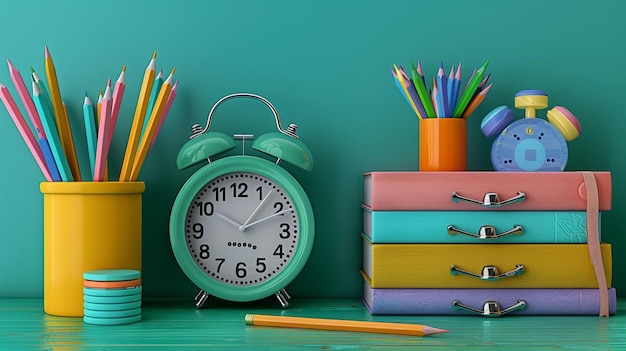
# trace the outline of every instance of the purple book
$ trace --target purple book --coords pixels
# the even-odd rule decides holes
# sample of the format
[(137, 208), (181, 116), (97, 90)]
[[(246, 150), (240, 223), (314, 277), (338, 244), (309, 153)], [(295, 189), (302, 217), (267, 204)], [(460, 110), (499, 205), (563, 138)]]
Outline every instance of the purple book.
[[(371, 288), (366, 281), (364, 290), (363, 301), (372, 315), (470, 315), (474, 314), (492, 317), (510, 313), (514, 315), (599, 315), (600, 299), (598, 289), (578, 289), (574, 288), (566, 289), (417, 289)], [(616, 311), (616, 292), (614, 288), (610, 288), (608, 292), (609, 298), (609, 315), (614, 315)]]

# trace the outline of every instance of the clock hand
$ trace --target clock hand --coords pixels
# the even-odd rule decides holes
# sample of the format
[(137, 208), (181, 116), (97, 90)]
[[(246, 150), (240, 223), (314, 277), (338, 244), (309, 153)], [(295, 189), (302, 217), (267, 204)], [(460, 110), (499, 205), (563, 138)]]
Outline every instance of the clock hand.
[(234, 220), (220, 213), (215, 213), (218, 217), (233, 225), (239, 229), (240, 231), (244, 231), (246, 227), (245, 226), (240, 224)]
[(246, 227), (250, 221), (254, 216), (263, 206), (269, 198), (272, 192), (272, 190), (271, 189), (268, 193), (262, 200), (252, 213), (244, 223), (243, 226)]
[(246, 225), (242, 226), (245, 230), (246, 229), (252, 226), (270, 219), (283, 214), (287, 212), (292, 211), (292, 209), (287, 209), (275, 213), (266, 217), (251, 223)]

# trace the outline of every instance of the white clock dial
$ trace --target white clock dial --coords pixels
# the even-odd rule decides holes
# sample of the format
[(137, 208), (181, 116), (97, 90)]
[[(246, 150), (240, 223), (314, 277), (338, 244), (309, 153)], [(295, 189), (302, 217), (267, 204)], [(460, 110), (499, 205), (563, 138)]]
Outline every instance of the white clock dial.
[(281, 271), (293, 257), (299, 241), (300, 224), (293, 200), (277, 183), (264, 176), (250, 172), (232, 172), (220, 176), (210, 181), (200, 189), (193, 199), (187, 211), (185, 228), (186, 246), (197, 266), (208, 276), (221, 283), (236, 286), (252, 286), (263, 283)]

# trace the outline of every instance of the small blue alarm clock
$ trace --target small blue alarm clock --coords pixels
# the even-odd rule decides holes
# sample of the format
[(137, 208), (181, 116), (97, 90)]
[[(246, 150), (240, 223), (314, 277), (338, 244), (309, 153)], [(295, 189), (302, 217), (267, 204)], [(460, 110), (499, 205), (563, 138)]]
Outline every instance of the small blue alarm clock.
[(547, 112), (548, 121), (535, 118), (535, 110), (546, 108), (548, 104), (548, 96), (543, 90), (522, 90), (515, 95), (515, 108), (525, 108), (525, 119), (514, 121), (514, 111), (506, 106), (498, 106), (485, 116), (481, 124), (481, 131), (488, 137), (497, 136), (492, 146), (491, 153), (491, 159), (494, 169), (498, 171), (563, 171), (567, 163), (568, 157), (568, 150), (566, 142), (575, 139), (580, 133), (581, 128), (579, 122), (571, 112), (562, 106), (556, 106)]

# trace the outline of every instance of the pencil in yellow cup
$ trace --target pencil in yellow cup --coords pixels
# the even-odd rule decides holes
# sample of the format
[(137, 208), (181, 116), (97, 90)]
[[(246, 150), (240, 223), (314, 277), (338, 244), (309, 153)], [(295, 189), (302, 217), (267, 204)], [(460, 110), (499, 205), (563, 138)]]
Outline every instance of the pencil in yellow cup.
[(389, 334), (420, 336), (448, 332), (448, 330), (439, 329), (424, 325), (399, 323), (360, 321), (298, 317), (280, 316), (276, 316), (253, 314), (246, 314), (245, 319), (246, 325), (291, 328), (309, 329), (339, 331), (359, 332)]
[(149, 98), (155, 77), (156, 65), (156, 51), (155, 51), (149, 64), (145, 71), (141, 88), (137, 103), (125, 154), (119, 179), (119, 181), (130, 181), (131, 172), (135, 157), (138, 143), (140, 138), (146, 111), (148, 106)]
[(67, 158), (74, 181), (81, 181), (80, 169), (79, 168), (78, 161), (66, 108), (61, 98), (55, 67), (47, 45), (45, 48), (45, 67), (49, 88), (49, 92), (54, 114), (56, 121), (60, 139)]
[(136, 153), (131, 171), (129, 180), (132, 181), (136, 180), (149, 150), (153, 140), (156, 136), (156, 131), (160, 120), (163, 116), (163, 112), (172, 88), (172, 80), (176, 69), (174, 68), (168, 77), (164, 82), (160, 90), (154, 107), (151, 112), (150, 117), (147, 124), (146, 129), (141, 137), (141, 140)]

